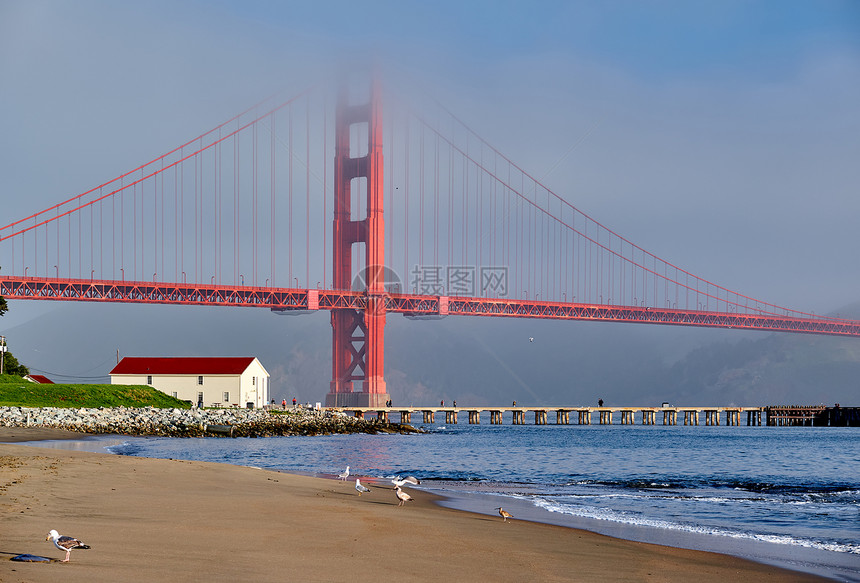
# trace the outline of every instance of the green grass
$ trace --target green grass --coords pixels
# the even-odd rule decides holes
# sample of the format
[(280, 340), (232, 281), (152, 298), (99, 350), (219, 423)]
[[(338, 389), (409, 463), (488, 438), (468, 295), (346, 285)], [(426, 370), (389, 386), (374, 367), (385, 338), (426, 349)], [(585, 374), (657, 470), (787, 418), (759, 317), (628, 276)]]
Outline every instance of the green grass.
[(42, 385), (33, 383), (12, 375), (0, 375), (0, 406), (89, 408), (122, 406), (133, 407), (190, 408), (190, 403), (172, 397), (149, 386), (98, 384), (89, 385), (51, 384)]

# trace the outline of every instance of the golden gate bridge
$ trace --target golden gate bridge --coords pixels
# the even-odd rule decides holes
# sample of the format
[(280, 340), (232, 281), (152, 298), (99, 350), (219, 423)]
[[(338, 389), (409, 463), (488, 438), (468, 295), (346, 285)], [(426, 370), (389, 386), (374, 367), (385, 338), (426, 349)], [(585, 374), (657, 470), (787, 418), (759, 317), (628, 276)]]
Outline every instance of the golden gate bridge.
[(747, 329), (860, 337), (860, 321), (820, 316), (768, 303), (712, 283), (647, 251), (597, 221), (542, 184), (438, 103), (429, 101), (417, 111), (392, 91), (383, 96), (378, 79), (364, 83), (342, 84), (335, 95), (322, 86), (282, 99), (270, 98), (141, 166), (48, 208), (0, 227), (0, 263), (10, 275), (0, 276), (0, 295), (13, 299), (180, 304), (261, 307), (288, 314), (329, 309), (333, 328), (332, 379), (326, 405), (382, 407), (389, 397), (384, 377), (384, 325), (388, 312), (424, 319), (454, 315), (582, 320)]

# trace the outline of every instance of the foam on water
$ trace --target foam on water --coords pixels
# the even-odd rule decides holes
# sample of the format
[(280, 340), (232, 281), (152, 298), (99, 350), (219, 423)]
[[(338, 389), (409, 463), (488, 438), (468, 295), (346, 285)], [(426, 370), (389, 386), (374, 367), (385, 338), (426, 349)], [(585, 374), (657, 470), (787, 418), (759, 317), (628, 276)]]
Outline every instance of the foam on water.
[(584, 518), (609, 521), (624, 524), (707, 535), (753, 540), (775, 544), (790, 545), (836, 552), (860, 554), (860, 543), (840, 543), (799, 538), (788, 535), (775, 535), (736, 530), (720, 527), (686, 524), (670, 521), (637, 516), (607, 508), (601, 508), (590, 506), (572, 506), (546, 498), (536, 497), (531, 500), (535, 506), (549, 512), (567, 514)]

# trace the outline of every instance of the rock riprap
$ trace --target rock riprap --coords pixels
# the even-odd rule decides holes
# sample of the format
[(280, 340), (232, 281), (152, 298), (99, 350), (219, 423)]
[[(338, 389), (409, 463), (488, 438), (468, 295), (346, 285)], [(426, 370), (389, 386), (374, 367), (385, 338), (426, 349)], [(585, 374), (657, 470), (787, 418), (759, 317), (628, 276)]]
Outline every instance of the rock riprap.
[(419, 431), (410, 425), (384, 422), (377, 419), (360, 419), (335, 411), (300, 408), (281, 412), (271, 412), (260, 409), (226, 409), (128, 408), (124, 407), (104, 408), (54, 408), (0, 407), (0, 426), (17, 427), (49, 427), (93, 434), (148, 435), (176, 437), (228, 436), (233, 437), (254, 437), (348, 433), (411, 433)]

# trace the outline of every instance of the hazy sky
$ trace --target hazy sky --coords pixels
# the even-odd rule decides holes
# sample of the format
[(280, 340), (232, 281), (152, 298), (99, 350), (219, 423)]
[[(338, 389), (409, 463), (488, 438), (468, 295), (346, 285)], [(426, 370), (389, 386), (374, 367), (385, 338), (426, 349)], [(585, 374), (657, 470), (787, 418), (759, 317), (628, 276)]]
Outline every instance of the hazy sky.
[(860, 3), (853, 1), (808, 1), (404, 2), (151, 1), (147, 2), (0, 0), (0, 166), (3, 225), (95, 186), (218, 124), (274, 89), (301, 90), (316, 73), (343, 57), (378, 56), (390, 70), (423, 82), (446, 105), (513, 160), (585, 212), (650, 251), (705, 278), (754, 297), (806, 311), (826, 312), (860, 299), (860, 271), (857, 258), (860, 185)]

